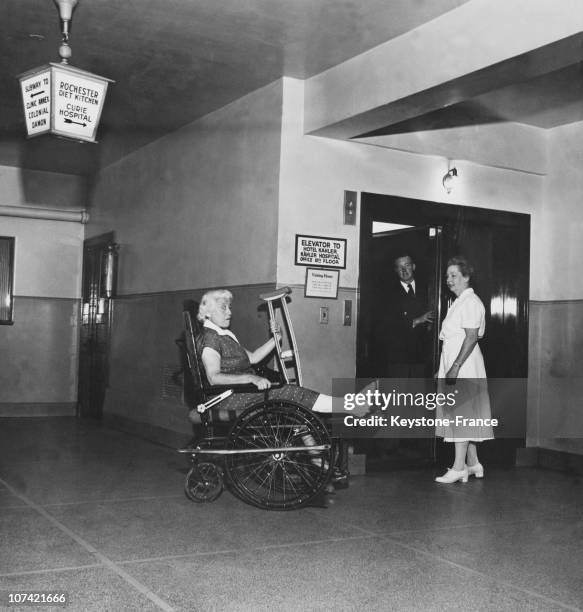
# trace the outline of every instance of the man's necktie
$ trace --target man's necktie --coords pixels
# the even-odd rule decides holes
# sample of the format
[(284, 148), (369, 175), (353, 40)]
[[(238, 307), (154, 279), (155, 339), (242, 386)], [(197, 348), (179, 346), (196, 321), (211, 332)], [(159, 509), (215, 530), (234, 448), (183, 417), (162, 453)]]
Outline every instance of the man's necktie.
[(414, 291), (412, 284), (409, 284), (407, 288), (407, 291), (408, 295), (414, 297), (415, 294)]

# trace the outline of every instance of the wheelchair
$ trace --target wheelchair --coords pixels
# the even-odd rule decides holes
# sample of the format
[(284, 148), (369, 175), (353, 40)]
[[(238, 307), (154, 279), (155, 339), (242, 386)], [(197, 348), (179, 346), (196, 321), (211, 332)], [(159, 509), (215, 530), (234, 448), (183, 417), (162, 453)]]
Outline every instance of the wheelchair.
[[(342, 442), (331, 438), (326, 424), (318, 414), (295, 402), (270, 397), (270, 391), (285, 384), (301, 384), (301, 372), (295, 338), (285, 301), (291, 290), (287, 287), (259, 297), (267, 302), (271, 322), (275, 321), (274, 302), (280, 301), (288, 337), (291, 348), (285, 352), (276, 337), (276, 360), (279, 372), (257, 372), (273, 380), (271, 389), (260, 391), (253, 385), (210, 386), (208, 382), (197, 349), (196, 341), (201, 328), (192, 312), (184, 310), (184, 336), (183, 347), (187, 370), (190, 374), (194, 393), (193, 404), (200, 416), (201, 434), (187, 447), (178, 451), (189, 455), (190, 467), (185, 479), (184, 488), (187, 498), (196, 503), (208, 503), (217, 499), (225, 488), (242, 501), (262, 509), (283, 511), (296, 509), (311, 505), (325, 506), (322, 500), (332, 489), (331, 481), (342, 482), (341, 487), (347, 486), (348, 470), (340, 467), (345, 461), (345, 448)], [(232, 393), (252, 392), (263, 396), (237, 416), (232, 413), (227, 420), (218, 418), (221, 414), (220, 403)], [(295, 379), (290, 375), (295, 371)]]

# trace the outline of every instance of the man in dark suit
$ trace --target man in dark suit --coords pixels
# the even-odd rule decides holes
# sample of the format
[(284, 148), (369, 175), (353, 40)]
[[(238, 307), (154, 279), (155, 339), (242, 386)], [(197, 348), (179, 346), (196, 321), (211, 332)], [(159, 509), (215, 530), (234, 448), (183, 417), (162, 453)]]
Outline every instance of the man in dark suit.
[(430, 333), (434, 317), (434, 312), (427, 307), (427, 286), (415, 278), (416, 265), (410, 254), (401, 254), (394, 259), (394, 271), (397, 277), (388, 292), (387, 299), (386, 337), (385, 338), (387, 354), (387, 377), (392, 378), (423, 378), (432, 374), (426, 370), (431, 353), (431, 340)]
[[(397, 254), (393, 261), (393, 268), (390, 272), (390, 277), (379, 284), (373, 320), (378, 332), (374, 337), (374, 351), (376, 366), (381, 378), (401, 379), (396, 387), (393, 381), (387, 381), (387, 388), (380, 391), (390, 392), (395, 388), (400, 392), (415, 392), (424, 391), (427, 379), (432, 376), (431, 368), (433, 311), (428, 307), (428, 288), (421, 278), (415, 278), (416, 266), (412, 256), (405, 252)], [(416, 439), (398, 438), (381, 430), (363, 445), (368, 459), (379, 462), (382, 467), (385, 460), (396, 461), (412, 461), (421, 458), (425, 461), (431, 454), (431, 442), (424, 439)]]

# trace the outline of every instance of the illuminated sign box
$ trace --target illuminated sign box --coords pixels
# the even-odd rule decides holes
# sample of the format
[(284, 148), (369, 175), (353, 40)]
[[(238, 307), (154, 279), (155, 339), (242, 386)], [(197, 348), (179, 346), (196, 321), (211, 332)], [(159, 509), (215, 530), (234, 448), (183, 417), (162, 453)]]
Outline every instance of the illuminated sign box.
[(62, 63), (50, 63), (19, 75), (27, 131), (29, 138), (48, 133), (78, 141), (95, 142), (97, 130), (99, 123), (108, 85), (114, 81)]

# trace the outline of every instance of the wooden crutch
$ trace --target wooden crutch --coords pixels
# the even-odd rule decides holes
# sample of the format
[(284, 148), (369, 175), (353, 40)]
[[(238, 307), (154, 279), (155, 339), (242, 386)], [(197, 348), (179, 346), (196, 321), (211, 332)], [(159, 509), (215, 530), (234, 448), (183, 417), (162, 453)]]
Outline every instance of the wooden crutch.
[(302, 385), (302, 378), (299, 354), (291, 319), (287, 305), (287, 296), (293, 291), (288, 287), (283, 287), (269, 293), (260, 294), (259, 298), (267, 303), (270, 323), (270, 328), (273, 332), (276, 321), (275, 314), (275, 307), (274, 302), (279, 301), (284, 320), (284, 324), (288, 333), (289, 343), (289, 349), (283, 350), (282, 344), (275, 334), (274, 335), (276, 352), (279, 371), (283, 374), (286, 383), (293, 384)]

